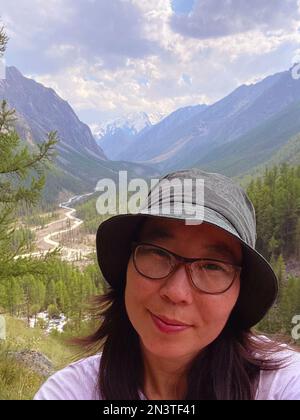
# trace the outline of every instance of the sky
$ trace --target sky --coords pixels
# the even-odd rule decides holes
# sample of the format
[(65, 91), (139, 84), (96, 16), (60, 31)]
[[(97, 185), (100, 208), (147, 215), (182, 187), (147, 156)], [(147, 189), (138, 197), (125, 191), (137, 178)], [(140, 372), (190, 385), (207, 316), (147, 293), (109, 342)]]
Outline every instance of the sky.
[(287, 70), (296, 62), (300, 62), (300, 17), (298, 0), (49, 0), (0, 0), (0, 19), (10, 39), (4, 59), (7, 65), (14, 65), (25, 75), (54, 89), (64, 99), (68, 101), (82, 121), (94, 125), (127, 113), (141, 112), (167, 114), (183, 106), (214, 103), (242, 84), (252, 83), (277, 72)]

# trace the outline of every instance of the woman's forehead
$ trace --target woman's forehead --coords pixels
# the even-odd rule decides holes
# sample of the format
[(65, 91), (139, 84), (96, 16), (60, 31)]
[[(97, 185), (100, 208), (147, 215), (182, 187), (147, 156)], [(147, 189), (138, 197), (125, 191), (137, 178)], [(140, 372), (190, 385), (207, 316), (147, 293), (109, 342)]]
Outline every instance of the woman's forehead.
[(153, 237), (170, 239), (179, 235), (183, 235), (199, 237), (199, 234), (205, 235), (206, 234), (222, 237), (234, 240), (231, 235), (226, 232), (222, 229), (210, 224), (205, 222), (197, 224), (185, 224), (184, 220), (173, 219), (156, 217), (157, 218), (147, 218), (141, 227), (140, 232), (141, 235), (145, 235)]
[(158, 241), (159, 243), (166, 242), (185, 249), (190, 248), (190, 250), (201, 248), (220, 253), (228, 254), (231, 253), (237, 260), (241, 260), (242, 252), (240, 242), (231, 235), (222, 229), (208, 223), (204, 223), (197, 225), (186, 225), (183, 220), (176, 220), (160, 218), (150, 218), (145, 221), (141, 227), (139, 234), (140, 240), (152, 242)]

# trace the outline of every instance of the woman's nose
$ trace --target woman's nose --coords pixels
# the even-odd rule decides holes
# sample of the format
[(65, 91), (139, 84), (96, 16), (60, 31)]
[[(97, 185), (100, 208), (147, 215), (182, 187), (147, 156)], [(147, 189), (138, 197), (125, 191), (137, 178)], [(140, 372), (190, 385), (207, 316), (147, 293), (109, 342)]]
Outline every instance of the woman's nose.
[(189, 304), (193, 301), (192, 293), (193, 295), (192, 285), (189, 276), (188, 267), (181, 263), (164, 281), (160, 289), (160, 293), (162, 297), (166, 298), (174, 303), (182, 303)]

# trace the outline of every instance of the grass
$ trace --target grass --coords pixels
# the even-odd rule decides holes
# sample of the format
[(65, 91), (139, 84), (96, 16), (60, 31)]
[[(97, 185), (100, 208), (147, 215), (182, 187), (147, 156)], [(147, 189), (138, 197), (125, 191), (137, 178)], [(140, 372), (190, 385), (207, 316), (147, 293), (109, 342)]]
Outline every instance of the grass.
[(6, 317), (7, 341), (0, 341), (0, 400), (31, 400), (42, 384), (46, 379), (12, 358), (7, 354), (10, 352), (25, 350), (32, 350), (40, 352), (47, 356), (53, 363), (55, 371), (60, 369), (66, 366), (76, 358), (75, 350), (69, 347), (56, 337), (45, 335), (44, 331), (39, 329), (29, 329), (23, 321), (17, 320), (11, 317)]

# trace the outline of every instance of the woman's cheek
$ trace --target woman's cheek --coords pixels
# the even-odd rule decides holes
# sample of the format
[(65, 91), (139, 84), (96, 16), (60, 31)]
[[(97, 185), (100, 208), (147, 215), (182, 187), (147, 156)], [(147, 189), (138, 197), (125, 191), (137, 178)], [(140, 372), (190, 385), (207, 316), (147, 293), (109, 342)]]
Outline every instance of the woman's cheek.
[(127, 312), (129, 318), (133, 325), (135, 326), (141, 322), (143, 322), (143, 316), (146, 309), (148, 300), (148, 296), (152, 293), (148, 290), (149, 286), (145, 280), (137, 273), (131, 261), (129, 261), (127, 272), (127, 276), (125, 292), (125, 305)]
[(199, 295), (196, 299), (196, 303), (200, 320), (201, 318), (206, 324), (220, 322), (221, 324), (226, 323), (238, 299), (240, 288), (240, 284), (238, 280), (227, 293), (216, 295), (207, 295), (203, 294)]

